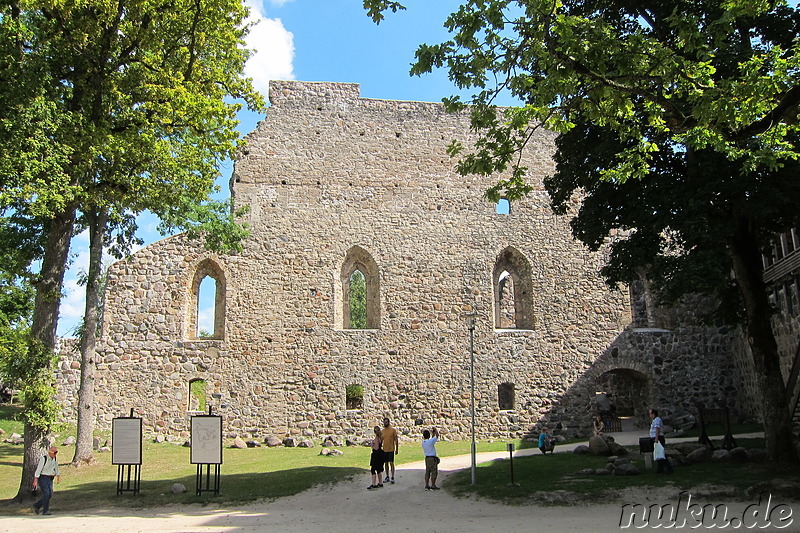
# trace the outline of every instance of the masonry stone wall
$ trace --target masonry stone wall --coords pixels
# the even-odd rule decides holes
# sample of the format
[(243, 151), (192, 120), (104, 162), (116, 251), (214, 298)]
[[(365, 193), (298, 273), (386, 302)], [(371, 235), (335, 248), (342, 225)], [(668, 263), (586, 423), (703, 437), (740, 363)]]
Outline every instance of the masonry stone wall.
[[(741, 392), (739, 400), (744, 418), (762, 421), (763, 417), (762, 409), (763, 401), (762, 386), (754, 372), (753, 357), (745, 336), (739, 329), (733, 339), (732, 349), (739, 382), (737, 389)], [(772, 321), (781, 363), (781, 368), (785, 381), (788, 381), (792, 365), (800, 348), (800, 314), (783, 309), (776, 313)]]
[[(553, 171), (554, 133), (539, 129), (522, 158), (534, 190), (527, 198), (512, 203), (509, 214), (499, 214), (482, 193), (499, 177), (459, 176), (445, 148), (454, 139), (468, 146), (474, 141), (466, 115), (447, 114), (441, 104), (362, 99), (355, 84), (272, 82), (268, 115), (248, 137), (230, 184), (237, 205), (251, 207), (244, 219), (252, 232), (239, 255), (214, 255), (180, 234), (155, 243), (110, 267), (97, 375), (98, 420), (102, 426), (134, 409), (149, 432), (187, 435), (190, 381), (204, 379), (209, 407), (224, 418), (225, 434), (326, 436), (331, 434), (366, 436), (381, 417), (388, 416), (404, 435), (417, 436), (421, 426), (439, 425), (448, 438), (467, 438), (470, 430), (470, 367), (474, 367), (478, 437), (527, 437), (545, 422), (572, 436), (589, 430), (595, 392), (603, 381), (626, 380), (630, 406), (658, 405), (679, 411), (738, 387), (728, 331), (698, 325), (687, 311), (668, 329), (633, 327), (629, 291), (610, 291), (598, 275), (605, 251), (591, 253), (571, 237), (566, 217), (553, 216), (541, 180)], [(368, 278), (370, 329), (350, 329), (344, 322), (348, 314), (346, 280), (351, 265), (360, 265)], [(197, 273), (217, 278), (217, 327), (211, 338), (195, 338)], [(499, 271), (512, 270), (518, 318), (517, 328), (496, 327), (495, 317), (507, 303), (494, 295)], [(346, 386), (363, 385), (361, 409), (346, 409)], [(511, 383), (514, 391), (514, 409), (499, 409), (499, 387)], [(472, 359), (467, 316), (475, 315)]]

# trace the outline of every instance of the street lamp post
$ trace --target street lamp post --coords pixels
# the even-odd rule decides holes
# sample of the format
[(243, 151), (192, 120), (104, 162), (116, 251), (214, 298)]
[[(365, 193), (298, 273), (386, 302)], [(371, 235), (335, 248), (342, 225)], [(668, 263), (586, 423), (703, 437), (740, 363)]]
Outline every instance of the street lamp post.
[(470, 376), (471, 398), (471, 484), (476, 486), (476, 451), (475, 428), (475, 393), (474, 370), (474, 341), (475, 319), (474, 315), (467, 318), (470, 335)]

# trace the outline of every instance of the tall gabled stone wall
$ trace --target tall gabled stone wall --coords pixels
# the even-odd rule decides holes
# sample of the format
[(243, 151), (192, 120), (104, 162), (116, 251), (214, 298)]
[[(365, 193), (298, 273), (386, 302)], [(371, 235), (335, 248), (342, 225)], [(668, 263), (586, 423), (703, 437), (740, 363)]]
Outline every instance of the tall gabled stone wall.
[[(439, 425), (450, 438), (463, 438), (470, 432), (470, 341), (466, 315), (475, 314), (474, 371), (479, 437), (525, 437), (546, 419), (572, 435), (589, 427), (597, 381), (607, 371), (626, 370), (644, 383), (644, 401), (676, 408), (717, 395), (702, 384), (711, 367), (720, 387), (733, 387), (728, 340), (720, 330), (689, 323), (674, 331), (632, 330), (629, 294), (608, 289), (598, 275), (604, 253), (591, 253), (571, 238), (567, 218), (553, 216), (541, 180), (553, 171), (554, 134), (540, 128), (522, 157), (534, 192), (512, 205), (510, 214), (499, 214), (482, 193), (499, 177), (459, 176), (445, 148), (454, 138), (468, 147), (473, 141), (467, 116), (446, 113), (441, 104), (361, 99), (357, 84), (272, 82), (270, 107), (237, 162), (231, 186), (237, 205), (251, 207), (244, 220), (252, 231), (239, 255), (215, 256), (181, 234), (156, 242), (112, 266), (109, 272), (97, 378), (99, 416), (102, 424), (135, 408), (149, 432), (187, 433), (189, 382), (203, 378), (210, 407), (224, 417), (226, 434), (282, 435), (366, 435), (381, 417), (388, 415), (403, 434), (416, 434), (419, 426)], [(217, 277), (221, 330), (212, 338), (194, 338), (194, 294), (199, 272)], [(345, 279), (354, 264), (363, 265), (372, 299), (370, 329), (347, 329)], [(495, 328), (495, 277), (506, 268), (512, 271), (521, 329)], [(362, 408), (347, 410), (344, 391), (351, 384), (364, 386)], [(514, 409), (499, 409), (499, 386), (513, 383)]]

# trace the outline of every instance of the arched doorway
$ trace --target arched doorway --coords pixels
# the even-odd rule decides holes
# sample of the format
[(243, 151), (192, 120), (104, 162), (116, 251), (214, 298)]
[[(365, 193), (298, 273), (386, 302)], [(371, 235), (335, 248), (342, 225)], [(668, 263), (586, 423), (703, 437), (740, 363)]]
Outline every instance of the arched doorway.
[(651, 402), (650, 380), (648, 376), (639, 371), (628, 368), (617, 368), (605, 372), (598, 377), (595, 386), (595, 407), (597, 414), (610, 410), (615, 417), (628, 421), (636, 427), (640, 427), (647, 422), (647, 413)]

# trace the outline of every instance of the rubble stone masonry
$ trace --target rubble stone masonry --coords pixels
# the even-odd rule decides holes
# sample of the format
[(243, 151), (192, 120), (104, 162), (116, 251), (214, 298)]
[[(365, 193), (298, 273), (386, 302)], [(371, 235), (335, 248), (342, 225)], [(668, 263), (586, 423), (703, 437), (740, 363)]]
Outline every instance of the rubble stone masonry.
[[(500, 177), (458, 176), (445, 148), (454, 139), (469, 147), (474, 140), (467, 116), (447, 113), (441, 104), (361, 99), (358, 84), (272, 82), (267, 116), (250, 135), (236, 164), (231, 186), (236, 204), (251, 209), (242, 219), (252, 231), (239, 255), (217, 255), (179, 234), (150, 245), (110, 267), (96, 380), (99, 425), (104, 427), (133, 408), (149, 433), (187, 435), (188, 417), (200, 407), (190, 399), (189, 382), (204, 379), (207, 406), (224, 417), (225, 435), (324, 437), (330, 435), (365, 437), (384, 415), (405, 435), (416, 438), (422, 427), (439, 426), (448, 439), (470, 436), (470, 338), (467, 315), (475, 314), (474, 363), (478, 437), (529, 437), (545, 422), (567, 436), (587, 432), (595, 395), (601, 384), (616, 380), (621, 402), (643, 418), (650, 404), (675, 411), (690, 410), (695, 401), (710, 402), (724, 392), (735, 395), (742, 382), (732, 357), (730, 332), (698, 325), (690, 312), (682, 312), (669, 323), (634, 328), (630, 292), (609, 290), (598, 275), (604, 252), (592, 253), (571, 237), (567, 218), (553, 215), (541, 180), (553, 171), (554, 134), (539, 128), (522, 157), (533, 191), (526, 199), (512, 202), (509, 214), (499, 214), (483, 192)], [(211, 337), (196, 337), (197, 286), (206, 275), (217, 280), (217, 316)], [(367, 329), (349, 329), (349, 276), (357, 268), (367, 277)], [(504, 300), (496, 295), (503, 275), (511, 279), (516, 328), (497, 328)], [(60, 377), (67, 418), (73, 417), (78, 370), (65, 358)], [(358, 409), (346, 409), (346, 387), (361, 384), (364, 397)], [(511, 391), (512, 409), (500, 409), (500, 390)]]

